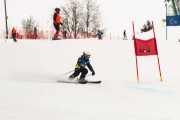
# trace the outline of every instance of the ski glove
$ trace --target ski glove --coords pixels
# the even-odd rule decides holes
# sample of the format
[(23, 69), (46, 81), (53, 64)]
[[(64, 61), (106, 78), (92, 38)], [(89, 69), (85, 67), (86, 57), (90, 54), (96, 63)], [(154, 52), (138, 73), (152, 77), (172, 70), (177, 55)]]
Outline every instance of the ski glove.
[(95, 74), (94, 69), (92, 72), (92, 76), (96, 75)]

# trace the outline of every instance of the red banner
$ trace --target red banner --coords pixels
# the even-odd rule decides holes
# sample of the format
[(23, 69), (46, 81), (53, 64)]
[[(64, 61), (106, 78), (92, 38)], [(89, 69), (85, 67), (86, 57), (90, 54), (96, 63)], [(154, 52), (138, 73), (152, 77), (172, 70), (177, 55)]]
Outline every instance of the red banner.
[(135, 52), (136, 56), (142, 56), (153, 55), (157, 55), (158, 53), (157, 49), (156, 40), (155, 38), (152, 38), (148, 40), (143, 40), (135, 38), (134, 41)]

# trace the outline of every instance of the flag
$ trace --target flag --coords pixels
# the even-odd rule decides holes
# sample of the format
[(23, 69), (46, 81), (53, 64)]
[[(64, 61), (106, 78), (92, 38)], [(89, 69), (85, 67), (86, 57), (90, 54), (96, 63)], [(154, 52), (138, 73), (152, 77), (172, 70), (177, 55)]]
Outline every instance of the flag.
[(136, 38), (135, 37), (134, 44), (135, 52), (136, 56), (144, 56), (153, 55), (157, 55), (158, 53), (157, 49), (156, 40), (155, 38), (152, 38), (148, 40), (143, 40)]
[(178, 16), (166, 16), (166, 25), (169, 26), (180, 26), (180, 15), (176, 15)]
[(134, 46), (136, 59), (136, 63), (137, 77), (138, 83), (139, 81), (139, 76), (138, 67), (138, 63), (137, 56), (146, 56), (153, 55), (157, 55), (158, 62), (159, 68), (160, 80), (162, 83), (162, 77), (161, 72), (159, 59), (157, 46), (156, 41), (155, 33), (154, 29), (154, 25), (152, 21), (152, 25), (154, 36), (155, 37), (147, 40), (145, 40), (139, 39), (135, 37), (134, 22), (133, 23), (133, 30)]

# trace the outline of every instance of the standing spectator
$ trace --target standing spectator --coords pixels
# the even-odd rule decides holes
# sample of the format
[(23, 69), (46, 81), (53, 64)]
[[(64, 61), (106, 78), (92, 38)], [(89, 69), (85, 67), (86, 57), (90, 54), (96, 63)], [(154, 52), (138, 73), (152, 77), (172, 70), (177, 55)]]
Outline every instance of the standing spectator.
[(66, 39), (67, 37), (67, 31), (65, 29), (63, 33), (63, 38)]
[(33, 38), (36, 39), (37, 39), (38, 35), (37, 37), (37, 29), (38, 28), (34, 27), (34, 33)]
[(97, 36), (99, 40), (102, 40), (102, 36), (103, 32), (102, 32), (99, 30), (98, 29)]
[(127, 40), (126, 30), (124, 30), (123, 35), (123, 40)]
[(16, 36), (16, 30), (13, 26), (12, 33), (12, 37), (15, 43), (16, 41), (17, 43)]
[(62, 25), (61, 21), (60, 12), (60, 8), (55, 8), (55, 12), (53, 16), (53, 23), (54, 27), (56, 30), (56, 32), (53, 38), (53, 40), (58, 40), (59, 30), (60, 32), (60, 25), (59, 27), (60, 23)]

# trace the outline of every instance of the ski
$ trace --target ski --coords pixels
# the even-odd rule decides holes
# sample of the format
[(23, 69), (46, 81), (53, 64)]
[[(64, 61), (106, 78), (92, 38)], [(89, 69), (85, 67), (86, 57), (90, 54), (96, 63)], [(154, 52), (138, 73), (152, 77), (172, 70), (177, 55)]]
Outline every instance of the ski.
[(100, 81), (96, 81), (86, 80), (82, 82), (81, 82), (77, 79), (76, 81), (81, 84), (85, 84), (90, 83), (98, 84), (102, 82)]
[(87, 83), (93, 83), (98, 84), (102, 82), (100, 81), (87, 81)]
[(81, 84), (89, 84), (87, 83), (92, 84), (100, 84), (102, 82), (100, 81), (92, 81), (88, 80), (83, 82), (79, 82), (78, 80), (59, 80), (56, 82), (63, 83), (68, 83)]

